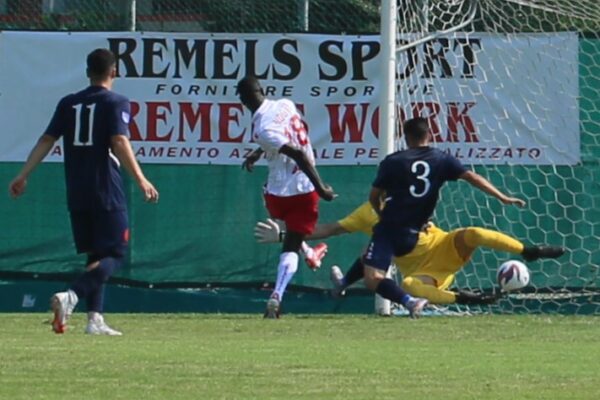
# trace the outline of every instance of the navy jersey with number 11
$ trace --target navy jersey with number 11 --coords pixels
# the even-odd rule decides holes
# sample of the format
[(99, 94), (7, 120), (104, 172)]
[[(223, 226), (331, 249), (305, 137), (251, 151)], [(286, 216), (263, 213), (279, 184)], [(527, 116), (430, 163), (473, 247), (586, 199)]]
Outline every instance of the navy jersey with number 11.
[(127, 205), (117, 159), (110, 151), (112, 135), (126, 135), (130, 118), (130, 104), (127, 98), (100, 86), (91, 86), (79, 92), (66, 96), (60, 101), (45, 133), (56, 138), (63, 137), (65, 173), (68, 207), (70, 211), (125, 210)]
[(467, 170), (456, 158), (437, 149), (426, 147), (418, 147), (396, 152), (386, 157), (381, 163), (373, 187), (385, 190), (386, 194), (386, 202), (380, 219), (383, 225), (419, 231), (431, 216), (434, 210), (439, 196), (439, 192), (444, 182), (457, 179)]

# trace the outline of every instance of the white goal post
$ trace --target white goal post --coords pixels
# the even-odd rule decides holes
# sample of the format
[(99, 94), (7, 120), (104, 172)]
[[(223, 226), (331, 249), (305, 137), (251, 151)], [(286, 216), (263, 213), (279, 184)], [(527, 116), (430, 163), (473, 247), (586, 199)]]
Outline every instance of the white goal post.
[[(521, 210), (502, 206), (494, 199), (461, 184), (444, 188), (434, 216), (436, 224), (446, 230), (467, 226), (480, 226), (505, 232), (528, 244), (551, 244), (565, 246), (569, 251), (560, 259), (530, 263), (532, 282), (521, 292), (510, 295), (496, 307), (507, 312), (545, 312), (600, 313), (600, 253), (597, 245), (600, 234), (600, 162), (600, 85), (597, 78), (600, 74), (600, 1), (590, 0), (381, 0), (381, 77), (379, 158), (402, 146), (402, 140), (396, 140), (403, 119), (419, 116), (429, 119), (433, 145), (456, 156), (466, 165), (482, 174), (503, 190), (526, 199), (529, 206)], [(456, 286), (473, 290), (493, 290), (496, 270), (502, 261), (519, 256), (480, 249), (457, 276)], [(376, 295), (375, 312), (389, 312), (390, 306)]]

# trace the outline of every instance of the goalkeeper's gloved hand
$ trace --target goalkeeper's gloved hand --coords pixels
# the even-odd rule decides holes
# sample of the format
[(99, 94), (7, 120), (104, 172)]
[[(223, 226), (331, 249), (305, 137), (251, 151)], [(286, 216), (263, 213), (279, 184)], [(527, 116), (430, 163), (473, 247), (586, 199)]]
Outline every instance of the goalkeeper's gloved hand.
[(265, 222), (260, 221), (256, 223), (254, 230), (254, 235), (258, 243), (275, 243), (283, 241), (283, 237), (285, 232), (281, 230), (278, 224), (273, 219), (268, 218)]
[(483, 293), (477, 293), (466, 291), (460, 290), (456, 292), (456, 304), (475, 305), (486, 305), (493, 304), (499, 299), (505, 295), (501, 292)]

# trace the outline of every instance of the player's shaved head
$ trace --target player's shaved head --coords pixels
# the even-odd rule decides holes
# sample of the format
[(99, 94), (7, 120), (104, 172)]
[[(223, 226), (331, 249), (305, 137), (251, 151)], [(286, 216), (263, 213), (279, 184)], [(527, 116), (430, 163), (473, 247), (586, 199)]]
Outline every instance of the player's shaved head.
[(87, 70), (88, 76), (92, 79), (105, 79), (109, 77), (116, 64), (116, 57), (109, 49), (99, 48), (89, 53), (87, 57)]
[(241, 102), (253, 112), (258, 108), (264, 99), (260, 83), (256, 77), (250, 75), (243, 78), (239, 81), (237, 86), (239, 97)]
[(410, 146), (419, 145), (427, 142), (429, 137), (429, 126), (427, 120), (424, 118), (418, 117), (412, 119), (406, 120), (403, 125), (403, 130), (406, 138), (407, 144)]

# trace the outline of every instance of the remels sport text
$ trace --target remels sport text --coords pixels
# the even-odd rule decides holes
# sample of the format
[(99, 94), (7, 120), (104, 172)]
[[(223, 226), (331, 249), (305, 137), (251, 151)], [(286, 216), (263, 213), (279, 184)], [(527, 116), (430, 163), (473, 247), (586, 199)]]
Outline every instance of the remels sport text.
[[(353, 81), (365, 81), (376, 78), (366, 76), (366, 64), (375, 62), (380, 50), (380, 42), (366, 39), (346, 40), (323, 40), (318, 47), (318, 55), (300, 54), (298, 40), (291, 37), (275, 40), (214, 38), (198, 39), (176, 38), (131, 38), (108, 38), (109, 47), (117, 57), (117, 72), (119, 77), (136, 78), (155, 78), (229, 80), (235, 81), (245, 75), (255, 75), (258, 79), (288, 81), (298, 78), (305, 68), (316, 68), (318, 81), (333, 82), (349, 79)], [(468, 79), (476, 76), (476, 49), (482, 46), (479, 38), (438, 38), (418, 47), (412, 48), (402, 54), (399, 64), (399, 79), (402, 80), (417, 72), (421, 78), (451, 78), (457, 76)]]

